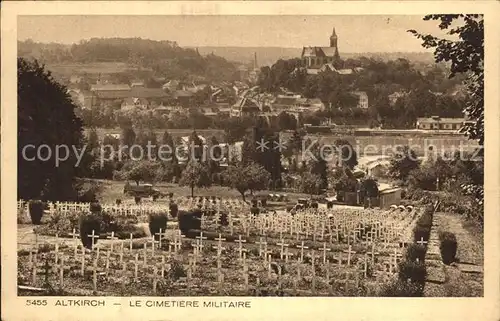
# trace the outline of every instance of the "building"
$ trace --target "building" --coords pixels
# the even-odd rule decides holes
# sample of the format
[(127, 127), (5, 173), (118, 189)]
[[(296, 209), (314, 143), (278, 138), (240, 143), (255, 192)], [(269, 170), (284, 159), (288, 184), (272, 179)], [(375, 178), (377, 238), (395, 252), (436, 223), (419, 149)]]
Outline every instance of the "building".
[(466, 122), (464, 118), (442, 118), (438, 116), (434, 116), (427, 118), (417, 118), (416, 128), (423, 130), (443, 130), (454, 131), (459, 130), (463, 127)]
[(121, 107), (122, 110), (126, 110), (138, 108), (139, 109), (145, 109), (149, 108), (149, 103), (147, 99), (143, 98), (136, 98), (128, 97), (122, 102)]
[(369, 108), (368, 97), (367, 93), (363, 91), (356, 91), (351, 93), (355, 95), (359, 98), (358, 102), (357, 107), (363, 109), (367, 109)]
[(400, 205), (401, 203), (401, 192), (402, 192), (401, 188), (395, 187), (391, 187), (393, 188), (384, 189), (379, 191), (379, 204), (378, 204), (381, 209), (386, 209), (390, 208), (391, 205)]
[(124, 99), (130, 96), (131, 87), (126, 84), (97, 84), (91, 86), (91, 91), (98, 99), (102, 101), (111, 100)]
[(337, 40), (338, 39), (334, 27), (332, 34), (330, 37), (330, 47), (323, 47), (313, 46), (303, 47), (302, 53), (301, 57), (303, 66), (309, 71), (310, 69), (315, 70), (319, 70), (326, 64), (333, 63), (331, 64), (335, 65), (340, 61), (340, 57), (338, 49)]

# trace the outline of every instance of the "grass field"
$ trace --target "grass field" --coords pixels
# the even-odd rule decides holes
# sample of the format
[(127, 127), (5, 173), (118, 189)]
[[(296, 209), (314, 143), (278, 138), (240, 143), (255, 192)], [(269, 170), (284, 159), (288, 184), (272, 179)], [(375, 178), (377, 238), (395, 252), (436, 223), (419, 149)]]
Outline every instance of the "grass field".
[[(120, 199), (127, 203), (134, 203), (134, 198), (123, 195), (123, 190), (125, 183), (124, 181), (96, 180), (102, 188), (99, 199), (102, 203), (115, 203), (116, 199)], [(195, 188), (194, 192), (195, 196), (216, 196), (224, 198), (236, 198), (241, 199), (241, 194), (235, 190), (227, 187), (217, 186), (213, 186), (208, 188)], [(166, 183), (156, 184), (154, 187), (164, 193), (174, 193), (174, 197), (183, 196), (191, 196), (191, 189), (188, 187), (182, 187), (176, 184)], [(287, 194), (289, 201), (295, 203), (298, 198), (309, 198), (309, 195), (301, 193), (279, 192), (281, 194)], [(254, 195), (266, 195), (270, 193), (277, 193), (278, 192), (265, 190), (254, 193)], [(248, 194), (246, 197), (247, 201), (252, 198)], [(145, 202), (151, 202), (150, 198), (142, 201)], [(166, 202), (166, 200), (160, 200), (157, 202)]]

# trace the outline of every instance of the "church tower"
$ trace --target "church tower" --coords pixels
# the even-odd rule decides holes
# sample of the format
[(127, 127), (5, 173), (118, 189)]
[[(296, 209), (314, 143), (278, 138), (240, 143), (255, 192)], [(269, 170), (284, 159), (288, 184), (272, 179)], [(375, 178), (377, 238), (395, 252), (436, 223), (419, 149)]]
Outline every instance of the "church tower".
[(338, 38), (336, 34), (335, 28), (334, 26), (332, 33), (332, 34), (330, 37), (330, 47), (335, 48), (334, 58), (335, 62), (338, 62), (340, 58), (337, 42)]
[(333, 28), (333, 31), (331, 36), (330, 37), (330, 47), (335, 47), (336, 49), (337, 45), (337, 38), (338, 40), (335, 30), (335, 28)]

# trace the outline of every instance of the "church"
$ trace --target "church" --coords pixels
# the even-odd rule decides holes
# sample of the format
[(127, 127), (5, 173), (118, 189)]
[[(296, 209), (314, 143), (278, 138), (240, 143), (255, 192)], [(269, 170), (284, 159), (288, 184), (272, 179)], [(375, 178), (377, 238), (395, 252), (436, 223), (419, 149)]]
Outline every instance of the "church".
[(309, 70), (318, 70), (327, 64), (331, 66), (338, 66), (340, 59), (337, 42), (338, 39), (334, 27), (332, 34), (330, 37), (330, 47), (313, 47), (309, 46), (307, 47), (303, 47), (301, 58), (304, 67)]

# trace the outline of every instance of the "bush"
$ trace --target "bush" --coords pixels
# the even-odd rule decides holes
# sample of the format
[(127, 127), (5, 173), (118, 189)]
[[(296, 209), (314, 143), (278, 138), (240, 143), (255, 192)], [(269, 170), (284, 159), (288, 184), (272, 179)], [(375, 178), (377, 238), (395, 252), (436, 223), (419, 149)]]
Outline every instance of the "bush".
[[(92, 238), (88, 236), (91, 235), (93, 231), (95, 235), (99, 236), (101, 231), (101, 217), (94, 213), (89, 214), (80, 216), (79, 224), (80, 236), (83, 246), (89, 249), (92, 249)], [(98, 238), (94, 238), (94, 244), (98, 243), (97, 242)]]
[(386, 297), (419, 297), (423, 295), (423, 284), (412, 283), (399, 280), (387, 284), (383, 287), (381, 292), (381, 296)]
[(115, 205), (119, 205), (117, 206), (121, 205), (122, 201), (121, 199), (116, 199), (115, 203), (117, 204)]
[(327, 204), (327, 209), (329, 209), (333, 208), (334, 203), (332, 201), (328, 201)]
[(40, 225), (41, 223), (42, 217), (44, 213), (44, 206), (45, 206), (43, 202), (39, 200), (33, 200), (28, 203), (29, 208), (29, 212), (31, 219), (32, 223), (36, 225)]
[(448, 232), (440, 232), (439, 234), (440, 246), (440, 251), (443, 263), (447, 265), (455, 261), (456, 257), (457, 249), (457, 240), (455, 234)]
[(250, 210), (251, 214), (258, 215), (260, 212), (259, 208), (255, 206), (252, 206)]
[(134, 200), (136, 204), (140, 204), (141, 200), (141, 197), (134, 197)]
[(218, 223), (222, 226), (228, 226), (229, 224), (228, 217), (228, 213), (224, 212), (220, 212), (219, 221)]
[(414, 262), (418, 261), (419, 262), (424, 262), (425, 258), (426, 251), (426, 247), (422, 245), (418, 244), (411, 244), (407, 249), (405, 254), (405, 258), (407, 261)]
[(312, 202), (310, 206), (310, 208), (317, 209), (318, 209), (318, 203), (316, 202)]
[(417, 242), (423, 239), (424, 241), (428, 241), (430, 234), (430, 232), (432, 225), (433, 212), (434, 210), (432, 205), (427, 205), (424, 210), (424, 212), (417, 222), (416, 225), (413, 230), (414, 241)]
[(178, 216), (178, 220), (179, 230), (185, 235), (187, 234), (190, 229), (194, 229), (199, 230), (201, 229), (201, 218), (202, 214), (201, 210), (195, 209), (197, 210), (192, 210), (188, 212), (180, 211), (179, 210)]
[(90, 212), (93, 213), (101, 213), (102, 211), (102, 206), (97, 202), (94, 202), (90, 203)]
[(414, 283), (424, 284), (427, 274), (426, 268), (423, 261), (419, 262), (411, 261), (404, 261), (399, 264), (399, 269), (398, 276), (401, 281), (406, 282), (409, 280)]
[(154, 234), (160, 233), (160, 228), (163, 233), (167, 228), (167, 224), (168, 218), (167, 214), (161, 213), (159, 214), (150, 214), (149, 217), (149, 228), (151, 235), (156, 239), (160, 239)]
[(174, 218), (177, 217), (178, 213), (178, 205), (175, 203), (170, 203), (169, 208), (170, 215)]

